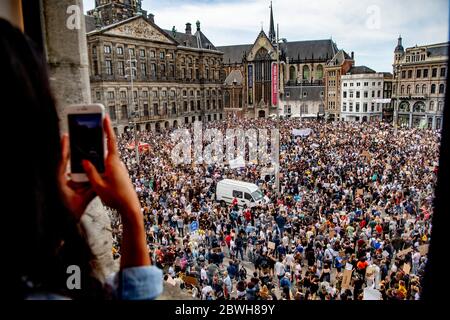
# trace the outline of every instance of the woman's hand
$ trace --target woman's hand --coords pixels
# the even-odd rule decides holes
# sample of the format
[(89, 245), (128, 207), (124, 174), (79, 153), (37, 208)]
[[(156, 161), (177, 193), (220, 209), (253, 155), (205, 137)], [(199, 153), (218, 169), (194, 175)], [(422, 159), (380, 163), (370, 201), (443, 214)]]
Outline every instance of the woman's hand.
[(123, 226), (123, 235), (121, 245), (122, 250), (121, 261), (121, 269), (137, 266), (145, 266), (151, 264), (148, 248), (147, 247), (143, 216), (140, 209), (140, 204), (136, 193), (130, 179), (126, 168), (120, 159), (117, 147), (115, 135), (108, 116), (104, 119), (104, 126), (107, 138), (108, 154), (105, 161), (105, 171), (103, 175), (100, 175), (92, 163), (88, 161), (83, 161), (83, 167), (94, 191), (102, 200), (108, 206), (117, 209), (121, 215)]
[(136, 193), (129, 177), (126, 167), (120, 159), (117, 147), (116, 140), (108, 115), (104, 121), (104, 126), (107, 139), (108, 154), (105, 160), (105, 171), (103, 175), (100, 175), (95, 167), (91, 162), (84, 160), (82, 164), (84, 169), (93, 189), (106, 205), (110, 207), (118, 210), (125, 220), (130, 213), (140, 213), (140, 204)]
[(79, 220), (85, 211), (87, 206), (95, 198), (95, 192), (91, 186), (91, 185), (84, 183), (77, 183), (69, 179), (68, 173), (66, 172), (69, 159), (69, 143), (68, 136), (64, 135), (61, 140), (62, 158), (58, 170), (59, 189), (62, 201), (68, 210), (72, 213), (76, 220)]

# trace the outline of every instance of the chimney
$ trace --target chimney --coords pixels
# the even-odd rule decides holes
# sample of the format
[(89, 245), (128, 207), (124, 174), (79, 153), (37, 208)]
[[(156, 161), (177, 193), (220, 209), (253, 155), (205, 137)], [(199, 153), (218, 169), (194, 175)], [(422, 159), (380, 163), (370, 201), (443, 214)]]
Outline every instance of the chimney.
[(351, 55), (351, 59), (354, 60), (354, 53), (352, 50)]
[(150, 13), (149, 15), (148, 13), (148, 17), (151, 22), (154, 23), (154, 14)]
[(190, 35), (192, 34), (191, 23), (186, 23), (186, 27), (185, 32), (186, 34)]

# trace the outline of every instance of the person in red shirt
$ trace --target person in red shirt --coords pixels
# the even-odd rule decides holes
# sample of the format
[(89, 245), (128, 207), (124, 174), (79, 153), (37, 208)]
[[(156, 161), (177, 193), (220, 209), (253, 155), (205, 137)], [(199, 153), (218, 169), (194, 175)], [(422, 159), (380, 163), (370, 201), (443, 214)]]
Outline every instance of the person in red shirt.
[(244, 213), (244, 215), (246, 222), (250, 222), (252, 219), (252, 217), (250, 209), (247, 209)]
[(225, 238), (225, 242), (226, 242), (228, 248), (230, 248), (230, 244), (232, 239), (231, 235), (228, 233)]
[(378, 234), (381, 234), (383, 230), (382, 226), (379, 224), (377, 224), (375, 228)]

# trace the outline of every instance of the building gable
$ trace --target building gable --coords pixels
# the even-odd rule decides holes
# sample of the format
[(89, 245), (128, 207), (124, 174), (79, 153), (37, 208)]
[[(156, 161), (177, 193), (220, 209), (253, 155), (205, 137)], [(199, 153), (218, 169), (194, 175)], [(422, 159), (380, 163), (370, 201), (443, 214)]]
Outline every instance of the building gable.
[(106, 35), (116, 36), (123, 37), (127, 37), (131, 38), (158, 42), (176, 45), (177, 43), (167, 35), (167, 34), (154, 24), (153, 24), (142, 17), (133, 18), (114, 25), (111, 25), (104, 29), (102, 33)]
[(276, 55), (276, 50), (266, 35), (263, 31), (261, 31), (252, 47), (251, 48), (247, 56), (247, 60), (249, 61), (253, 61), (254, 60), (257, 53), (261, 48), (265, 48), (266, 50), (271, 52), (270, 55), (273, 60), (276, 60), (277, 56)]

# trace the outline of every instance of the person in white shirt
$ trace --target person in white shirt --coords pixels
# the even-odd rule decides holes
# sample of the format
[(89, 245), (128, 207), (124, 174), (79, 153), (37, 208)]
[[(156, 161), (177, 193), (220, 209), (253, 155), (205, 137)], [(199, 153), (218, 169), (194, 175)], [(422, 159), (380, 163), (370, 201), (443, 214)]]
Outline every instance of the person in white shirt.
[(202, 283), (208, 283), (208, 277), (206, 269), (206, 266), (204, 266), (201, 268), (200, 275)]
[(278, 279), (278, 283), (279, 285), (282, 278), (283, 278), (286, 272), (286, 270), (285, 266), (282, 262), (282, 258), (280, 256), (279, 261), (276, 262), (274, 267), (276, 275), (277, 275)]

